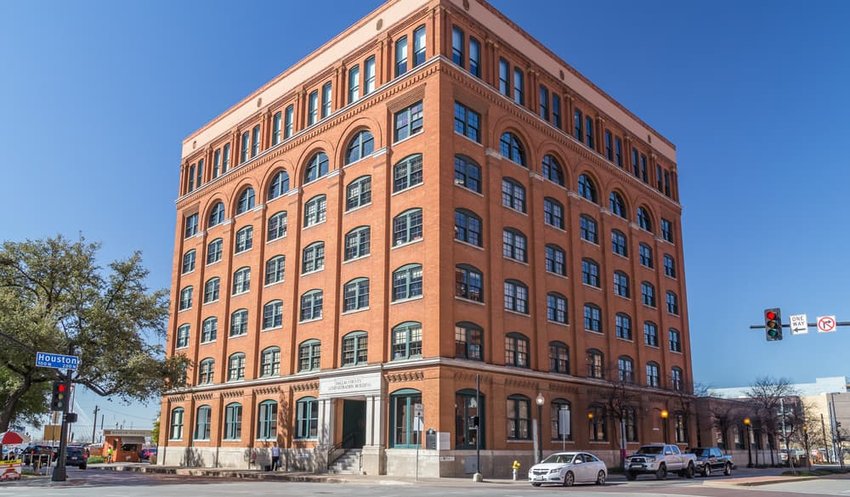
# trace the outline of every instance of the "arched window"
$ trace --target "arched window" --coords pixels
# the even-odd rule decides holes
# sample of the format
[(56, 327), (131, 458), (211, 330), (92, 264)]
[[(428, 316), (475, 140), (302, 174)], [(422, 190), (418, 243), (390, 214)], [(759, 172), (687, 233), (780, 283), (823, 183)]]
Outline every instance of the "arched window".
[(456, 287), (455, 296), (461, 298), (478, 302), (483, 302), (484, 297), (483, 286), (483, 275), (478, 269), (470, 265), (462, 264), (456, 266), (455, 273), (455, 285)]
[(207, 249), (207, 265), (217, 262), (221, 260), (223, 248), (223, 242), (222, 238), (217, 238), (208, 243)]
[(280, 348), (275, 346), (264, 349), (261, 354), (260, 375), (261, 377), (276, 376), (280, 374)]
[(519, 231), (512, 228), (505, 228), (503, 231), (503, 257), (522, 262), (527, 262), (527, 239), (525, 235)]
[(517, 280), (508, 279), (504, 283), (504, 309), (524, 314), (528, 314), (529, 312), (528, 297), (529, 299), (528, 287), (523, 283)]
[(354, 310), (365, 309), (369, 307), (369, 303), (370, 283), (368, 278), (363, 277), (351, 280), (344, 285), (343, 294), (343, 312), (353, 311)]
[(455, 340), (456, 348), (455, 357), (464, 359), (479, 360), (483, 360), (483, 343), (482, 338), (483, 332), (482, 328), (475, 324), (470, 322), (460, 322), (455, 324)]
[(589, 349), (587, 352), (588, 377), (600, 379), (604, 377), (604, 356), (602, 352), (596, 349)]
[(302, 274), (306, 274), (324, 269), (325, 253), (324, 242), (319, 241), (311, 244), (304, 248), (302, 258)]
[(303, 397), (296, 402), (296, 427), (294, 439), (310, 439), (318, 437), (318, 401), (313, 397)]
[(588, 412), (589, 432), (590, 441), (599, 442), (607, 441), (607, 426), (606, 411), (603, 405), (591, 405)]
[(250, 267), (242, 267), (234, 272), (232, 294), (236, 295), (248, 292), (250, 289)]
[(393, 328), (392, 333), (392, 360), (408, 359), (422, 356), (422, 326), (420, 322), (409, 321), (400, 324)]
[(618, 192), (612, 191), (609, 197), (609, 206), (612, 213), (622, 218), (627, 219), (627, 212), (626, 208), (625, 203), (622, 197)]
[(460, 241), (481, 247), (483, 245), (482, 238), (482, 222), (481, 218), (471, 211), (464, 209), (455, 209), (455, 240)]
[(667, 291), (666, 295), (667, 313), (674, 315), (679, 315), (678, 297), (675, 293), (671, 291)]
[(547, 244), (545, 247), (545, 268), (547, 272), (564, 276), (566, 276), (565, 251), (560, 247), (554, 244)]
[(255, 207), (255, 193), (252, 187), (248, 187), (243, 190), (238, 199), (237, 205), (237, 209), (236, 214), (238, 215), (247, 212)]
[(586, 258), (582, 260), (582, 283), (593, 287), (600, 288), (599, 266), (598, 263), (591, 259)]
[(406, 157), (394, 165), (393, 170), (393, 192), (396, 193), (410, 188), (423, 182), (422, 161), (422, 154), (417, 154)]
[(169, 436), (169, 440), (178, 440), (182, 439), (184, 418), (184, 409), (181, 407), (172, 409), (171, 414)]
[(327, 155), (322, 151), (315, 153), (308, 162), (304, 175), (304, 184), (307, 184), (320, 178), (328, 174), (329, 170), (329, 161)]
[(248, 313), (247, 309), (240, 309), (235, 311), (231, 314), (230, 337), (242, 336), (247, 334), (248, 318)]
[(425, 61), (426, 53), (426, 29), (425, 25), (418, 26), (413, 34), (413, 54), (412, 67), (415, 67), (421, 64)]
[(559, 293), (555, 292), (549, 292), (547, 295), (547, 321), (563, 324), (568, 324), (567, 301), (566, 297)]
[(622, 423), (625, 430), (626, 440), (629, 442), (638, 442), (637, 419), (636, 410), (632, 407), (623, 407), (623, 416)]
[(205, 343), (210, 342), (216, 340), (217, 334), (217, 317), (211, 317), (204, 320), (202, 327), (201, 343)]
[(372, 154), (374, 145), (374, 140), (373, 136), (369, 130), (362, 130), (355, 135), (349, 143), (347, 149), (345, 160), (346, 165), (357, 161)]
[(673, 328), (668, 329), (669, 343), (669, 347), (671, 351), (676, 352), (682, 352), (682, 345), (680, 332)]
[(231, 355), (228, 360), (228, 381), (232, 381), (243, 380), (245, 376), (245, 354), (240, 352)]
[(225, 408), (225, 416), (223, 440), (238, 440), (241, 438), (242, 408), (241, 404), (237, 403), (230, 403)]
[(211, 413), (212, 415), (211, 407), (207, 405), (202, 405), (197, 408), (196, 413), (196, 421), (193, 440), (200, 441), (207, 441), (210, 439), (211, 431)]
[(422, 265), (418, 264), (410, 264), (401, 267), (393, 272), (393, 301), (409, 299), (422, 296)]
[(647, 386), (659, 388), (660, 386), (660, 369), (658, 364), (654, 362), (648, 362), (646, 366), (646, 382)]
[(273, 284), (282, 281), (284, 277), (285, 267), (285, 256), (279, 255), (269, 259), (266, 263), (265, 272), (265, 285)]
[(400, 76), (407, 72), (408, 50), (408, 41), (406, 36), (403, 36), (395, 42), (395, 77)]
[(214, 302), (219, 300), (220, 294), (220, 277), (213, 277), (208, 280), (205, 284), (204, 289), (204, 304)]
[(646, 281), (641, 283), (641, 287), (642, 303), (647, 306), (652, 307), (656, 307), (655, 287), (650, 283)]
[(366, 256), (370, 253), (370, 226), (362, 226), (353, 229), (345, 235), (344, 260), (347, 261)]
[(651, 218), (647, 210), (643, 207), (639, 207), (637, 211), (637, 219), (639, 227), (649, 232), (653, 232), (653, 230)]
[(580, 216), (580, 237), (584, 240), (594, 244), (599, 244), (597, 222), (591, 217), (584, 214)]
[(275, 300), (265, 304), (263, 308), (263, 318), (262, 329), (264, 330), (282, 327), (282, 300)]
[(624, 313), (617, 313), (615, 316), (615, 333), (617, 337), (626, 340), (632, 340), (633, 338), (631, 319), (630, 316)]
[(235, 252), (237, 254), (248, 250), (252, 248), (253, 244), (253, 226), (246, 226), (237, 231), (236, 235)]
[[(550, 416), (551, 422), (551, 440), (572, 440), (571, 417), (571, 403), (565, 399), (559, 398), (552, 400)], [(562, 420), (564, 423), (562, 427)]]
[(544, 200), (544, 222), (548, 225), (562, 230), (565, 229), (564, 212), (564, 208), (562, 204), (553, 198), (547, 197)]
[(176, 348), (183, 348), (188, 347), (189, 343), (190, 333), (190, 324), (184, 324), (179, 326), (177, 331)]
[(639, 243), (639, 256), (640, 264), (648, 268), (654, 268), (652, 249), (650, 246), (644, 243)]
[(321, 342), (316, 339), (303, 341), (299, 346), (299, 372), (315, 370), (320, 369), (321, 353)]
[(615, 271), (613, 277), (614, 291), (615, 295), (626, 298), (630, 298), (630, 289), (629, 276), (625, 273), (621, 271)]
[(275, 174), (269, 187), (267, 199), (270, 201), (279, 197), (288, 192), (290, 185), (290, 179), (287, 171), (281, 170)]
[(630, 357), (626, 356), (620, 356), (618, 359), (618, 378), (620, 382), (629, 384), (634, 383), (634, 361)]
[(418, 404), (422, 405), (422, 396), (420, 391), (412, 389), (404, 389), (392, 393), (390, 396), (390, 417), (391, 435), (390, 446), (396, 448), (412, 448), (420, 445), (420, 430), (415, 430), (414, 407)]
[(565, 182), (563, 169), (557, 160), (551, 155), (544, 155), (542, 166), (542, 170), (544, 178), (560, 186), (564, 186)]
[(208, 220), (208, 228), (216, 226), (220, 224), (224, 221), (225, 217), (225, 208), (223, 202), (216, 202), (212, 208)]
[(455, 449), (459, 450), (480, 448), (484, 450), (486, 438), (482, 435), (486, 434), (486, 402), (485, 397), (482, 393), (472, 389), (464, 389), (456, 392), (455, 397)]
[(585, 174), (581, 174), (578, 179), (578, 192), (580, 196), (594, 203), (598, 203), (597, 191), (594, 182)]
[(207, 358), (202, 360), (199, 364), (198, 383), (200, 385), (211, 384), (214, 380), (214, 358)]
[(513, 332), (507, 334), (505, 338), (505, 365), (526, 368), (530, 368), (529, 349), (529, 339), (520, 333)]
[(658, 347), (659, 345), (658, 329), (656, 323), (649, 321), (644, 321), (644, 341), (646, 345), (654, 347)]
[(588, 303), (584, 305), (584, 324), (585, 330), (598, 333), (602, 333), (601, 322), (601, 309), (594, 304)]
[(416, 208), (402, 212), (393, 219), (393, 246), (397, 246), (415, 241), (421, 239), (423, 235), (423, 220), (422, 209)]
[(624, 257), (628, 257), (628, 246), (626, 237), (621, 231), (617, 230), (612, 230), (611, 235), (612, 249), (613, 253), (620, 255)]
[(304, 220), (303, 224), (305, 228), (311, 226), (324, 222), (326, 219), (326, 212), (327, 206), (326, 195), (322, 194), (323, 195), (318, 195), (310, 199), (305, 203), (304, 212)]
[(473, 160), (461, 155), (456, 155), (454, 160), (455, 166), (455, 177), (454, 181), (455, 185), (463, 187), (475, 192), (481, 193), (481, 169)]
[(507, 398), (506, 414), (507, 424), (507, 439), (512, 440), (531, 440), (530, 419), (530, 399), (522, 395), (512, 395)]
[(562, 374), (570, 374), (569, 355), (569, 349), (565, 343), (558, 341), (554, 341), (549, 343), (549, 371)]
[(322, 319), (323, 302), (323, 294), (322, 290), (315, 289), (304, 293), (301, 297), (300, 316), (300, 320), (303, 321)]
[(262, 402), (258, 406), (258, 423), (257, 440), (276, 440), (276, 436), (278, 404), (273, 400), (267, 400)]
[(526, 166), (526, 158), (525, 149), (520, 139), (516, 135), (511, 132), (506, 132), (502, 134), (500, 141), (500, 152), (502, 156), (522, 166)]
[(193, 296), (193, 289), (192, 285), (182, 289), (180, 293), (179, 308), (180, 311), (185, 310), (191, 308), (192, 304)]
[(346, 187), (346, 209), (347, 211), (370, 204), (371, 202), (371, 176), (365, 175), (354, 180)]
[(343, 337), (342, 356), (342, 366), (350, 366), (362, 364), (366, 364), (368, 357), (368, 334), (364, 331), (356, 331), (350, 333)]
[(684, 387), (683, 378), (683, 370), (678, 367), (673, 367), (671, 371), (671, 386), (674, 390), (678, 391), (682, 391)]
[(502, 205), (514, 210), (525, 213), (526, 211), (526, 190), (520, 183), (508, 177), (502, 179)]

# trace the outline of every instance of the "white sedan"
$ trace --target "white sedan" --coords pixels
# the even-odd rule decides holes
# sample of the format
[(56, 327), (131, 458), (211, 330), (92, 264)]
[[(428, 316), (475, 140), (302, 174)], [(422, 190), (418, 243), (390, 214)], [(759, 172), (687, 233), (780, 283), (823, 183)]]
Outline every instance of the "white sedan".
[(529, 481), (535, 487), (545, 483), (557, 483), (566, 486), (571, 486), (576, 483), (594, 483), (598, 485), (604, 485), (607, 477), (607, 468), (604, 462), (592, 454), (584, 452), (559, 452), (551, 455), (539, 463), (531, 467), (528, 474)]

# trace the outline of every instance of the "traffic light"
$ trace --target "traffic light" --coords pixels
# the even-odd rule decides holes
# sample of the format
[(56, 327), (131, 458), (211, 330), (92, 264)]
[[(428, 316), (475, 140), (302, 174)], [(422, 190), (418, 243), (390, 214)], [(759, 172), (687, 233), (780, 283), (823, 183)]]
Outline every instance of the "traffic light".
[(773, 308), (764, 310), (766, 341), (778, 341), (783, 339), (781, 319), (781, 313), (779, 308)]
[(64, 412), (66, 408), (69, 394), (68, 387), (64, 381), (54, 381), (51, 403), (51, 411), (57, 411)]

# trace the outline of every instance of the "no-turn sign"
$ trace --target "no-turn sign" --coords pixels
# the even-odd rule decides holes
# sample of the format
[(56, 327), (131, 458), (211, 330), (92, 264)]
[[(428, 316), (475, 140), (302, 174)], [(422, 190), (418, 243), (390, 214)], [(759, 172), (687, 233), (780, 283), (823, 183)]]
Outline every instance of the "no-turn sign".
[(836, 322), (837, 324), (836, 316), (832, 315), (833, 316), (819, 316), (816, 321), (817, 325), (818, 332), (823, 333), (827, 333), (834, 332), (836, 328)]

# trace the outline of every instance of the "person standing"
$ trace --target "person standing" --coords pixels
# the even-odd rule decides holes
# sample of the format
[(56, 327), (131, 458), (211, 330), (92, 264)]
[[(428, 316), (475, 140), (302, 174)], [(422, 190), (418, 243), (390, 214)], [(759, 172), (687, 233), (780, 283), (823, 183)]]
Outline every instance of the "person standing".
[(110, 445), (107, 450), (107, 463), (110, 463), (110, 465), (113, 461), (113, 449)]
[(280, 459), (281, 451), (279, 446), (277, 442), (275, 441), (271, 449), (272, 461), (272, 471), (276, 471), (280, 466)]

